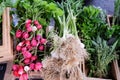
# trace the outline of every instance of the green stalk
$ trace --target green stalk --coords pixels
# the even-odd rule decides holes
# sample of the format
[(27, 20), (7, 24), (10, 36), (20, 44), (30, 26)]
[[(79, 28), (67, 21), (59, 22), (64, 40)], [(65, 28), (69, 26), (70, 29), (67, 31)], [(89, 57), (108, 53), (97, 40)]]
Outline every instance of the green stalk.
[(67, 27), (68, 27), (65, 21), (65, 15), (63, 15), (63, 38), (65, 38), (65, 36), (67, 33)]
[[(60, 29), (64, 29), (60, 31), (60, 37), (62, 33), (63, 33), (63, 38), (65, 38), (65, 35), (69, 33), (77, 37), (78, 37), (76, 25), (76, 15), (74, 15), (73, 11), (75, 11), (71, 9), (69, 1), (68, 3), (64, 3), (66, 6), (61, 5), (63, 9), (65, 7), (67, 8), (67, 13), (68, 13), (66, 17), (65, 13), (66, 13), (65, 9), (62, 10), (64, 10), (64, 13), (62, 17), (58, 17), (58, 20), (60, 25)], [(63, 32), (62, 32), (62, 31), (63, 31)]]

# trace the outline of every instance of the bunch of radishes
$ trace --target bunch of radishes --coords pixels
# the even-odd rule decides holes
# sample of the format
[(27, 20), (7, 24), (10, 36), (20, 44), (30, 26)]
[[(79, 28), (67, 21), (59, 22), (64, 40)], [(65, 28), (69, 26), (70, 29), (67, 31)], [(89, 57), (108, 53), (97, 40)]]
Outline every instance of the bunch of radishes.
[(46, 43), (47, 42), (45, 38), (43, 38), (41, 34), (38, 32), (42, 29), (42, 25), (40, 24), (38, 24), (40, 23), (36, 20), (33, 21), (29, 19), (27, 21), (26, 19), (25, 25), (25, 29), (23, 30), (19, 29), (17, 30), (15, 35), (17, 39), (19, 39), (20, 42), (18, 43), (16, 47), (16, 51), (18, 52), (17, 55), (16, 59), (18, 60), (19, 58), (19, 62), (16, 64), (14, 64), (12, 70), (13, 68), (13, 73), (16, 77), (20, 77), (20, 80), (27, 80), (28, 78), (28, 71), (34, 70), (36, 71), (41, 70), (42, 66), (41, 62), (39, 62), (38, 58), (37, 54), (38, 55), (37, 51), (44, 51), (44, 47)]

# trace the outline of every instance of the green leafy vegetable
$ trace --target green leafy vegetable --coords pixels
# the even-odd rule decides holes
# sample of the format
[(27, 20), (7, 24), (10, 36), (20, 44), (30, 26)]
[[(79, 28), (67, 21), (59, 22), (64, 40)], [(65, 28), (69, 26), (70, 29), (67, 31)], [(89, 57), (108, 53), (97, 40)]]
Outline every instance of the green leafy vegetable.
[(106, 39), (106, 38), (105, 34), (102, 33), (106, 32), (107, 28), (107, 26), (105, 22), (105, 15), (103, 11), (101, 9), (93, 7), (94, 6), (87, 6), (89, 7), (84, 7), (83, 10), (78, 17), (77, 22), (77, 27), (79, 31), (80, 37), (84, 39), (83, 40), (86, 45), (86, 47), (89, 47), (89, 49), (91, 45), (91, 41), (92, 39), (97, 37), (97, 35), (99, 35)]
[(62, 1), (61, 5), (60, 3), (58, 3), (59, 7), (61, 7), (62, 10), (63, 8), (64, 13), (62, 17), (58, 17), (58, 19), (59, 25), (58, 23), (59, 29), (58, 27), (59, 36), (64, 36), (69, 33), (70, 33), (78, 37), (77, 27), (76, 26), (76, 22), (78, 14), (80, 14), (81, 13), (82, 3), (83, 5), (82, 1), (84, 0), (65, 0), (67, 1)]
[[(57, 16), (61, 16), (63, 13), (63, 11), (59, 8), (58, 7), (54, 2), (50, 2), (43, 0), (21, 0), (17, 6), (17, 11), (14, 13), (17, 13), (20, 19), (19, 23), (20, 24), (26, 20), (27, 19), (38, 20), (39, 21), (42, 26), (43, 24), (44, 31), (45, 31), (47, 26), (49, 25), (50, 19), (51, 18), (55, 18)], [(17, 25), (19, 26), (21, 25)]]
[[(102, 77), (106, 77), (107, 76), (109, 71), (108, 72), (109, 67), (108, 69), (110, 63), (115, 59), (118, 57), (115, 55), (115, 49), (118, 42), (117, 40), (112, 46), (108, 46), (107, 43), (107, 41), (98, 36), (97, 39), (92, 41), (92, 43), (94, 47), (93, 46), (94, 50), (94, 54), (91, 54), (90, 67), (91, 67), (90, 74), (94, 75), (92, 76)], [(92, 61), (93, 58), (95, 62)]]

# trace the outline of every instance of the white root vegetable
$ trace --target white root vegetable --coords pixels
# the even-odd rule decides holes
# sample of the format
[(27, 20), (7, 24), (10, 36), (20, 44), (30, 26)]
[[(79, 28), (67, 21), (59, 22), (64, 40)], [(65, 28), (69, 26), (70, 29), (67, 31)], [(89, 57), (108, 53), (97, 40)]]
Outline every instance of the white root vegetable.
[(43, 60), (43, 70), (42, 70), (44, 77), (43, 75), (44, 80), (84, 80), (84, 76), (81, 68), (83, 67), (79, 66), (83, 63), (83, 59), (86, 59), (88, 56), (86, 50), (85, 48), (84, 50), (84, 44), (80, 42), (79, 38), (77, 38), (70, 34), (69, 33), (66, 37), (66, 40), (64, 37), (64, 39), (54, 36), (57, 38), (55, 38), (58, 46), (55, 48), (54, 49), (51, 53), (51, 57), (49, 57)]
[(70, 60), (73, 56), (74, 57), (81, 59), (81, 56), (83, 58), (87, 58), (88, 56), (87, 52), (84, 48), (84, 44), (80, 42), (82, 41), (79, 40), (79, 38), (77, 38), (70, 34), (69, 33), (66, 37), (66, 39), (60, 38), (56, 39), (55, 37), (56, 41), (54, 41), (60, 44), (58, 44), (59, 46), (58, 47), (54, 49), (51, 53), (51, 56), (57, 58), (57, 59), (62, 58), (64, 60), (66, 60), (70, 58)]

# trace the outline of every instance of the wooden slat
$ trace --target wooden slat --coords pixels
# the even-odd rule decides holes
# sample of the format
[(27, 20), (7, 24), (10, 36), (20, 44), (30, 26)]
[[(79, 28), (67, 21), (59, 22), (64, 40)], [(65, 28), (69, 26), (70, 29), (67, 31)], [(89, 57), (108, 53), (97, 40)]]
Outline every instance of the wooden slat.
[(83, 80), (111, 80), (113, 79), (108, 79), (96, 78), (87, 77)]
[(7, 65), (6, 70), (4, 78), (4, 80), (14, 80), (14, 76), (12, 74), (12, 69), (13, 61), (9, 61), (5, 63), (7, 63)]
[(116, 80), (120, 80), (120, 72), (118, 64), (118, 61), (116, 60), (114, 61), (113, 62), (114, 74), (114, 75), (116, 79)]
[(10, 14), (9, 16), (10, 12), (10, 8), (6, 8), (3, 13), (2, 22), (2, 37), (3, 35), (2, 40), (3, 43), (0, 47), (0, 62), (1, 62), (13, 59), (13, 46), (10, 35), (10, 29), (11, 31), (10, 22)]
[(112, 25), (112, 22), (111, 24), (110, 19), (114, 18), (113, 17), (112, 15), (107, 15), (107, 22), (109, 27), (113, 26)]
[(37, 71), (37, 72), (32, 71), (29, 76), (31, 78), (41, 78), (41, 72)]
[[(112, 71), (113, 75), (116, 80), (120, 80), (120, 70), (119, 69), (117, 60), (115, 60), (114, 62), (113, 60), (112, 67)], [(113, 18), (113, 15), (107, 15), (107, 22), (110, 28), (111, 27), (112, 27), (113, 24), (109, 21)]]

